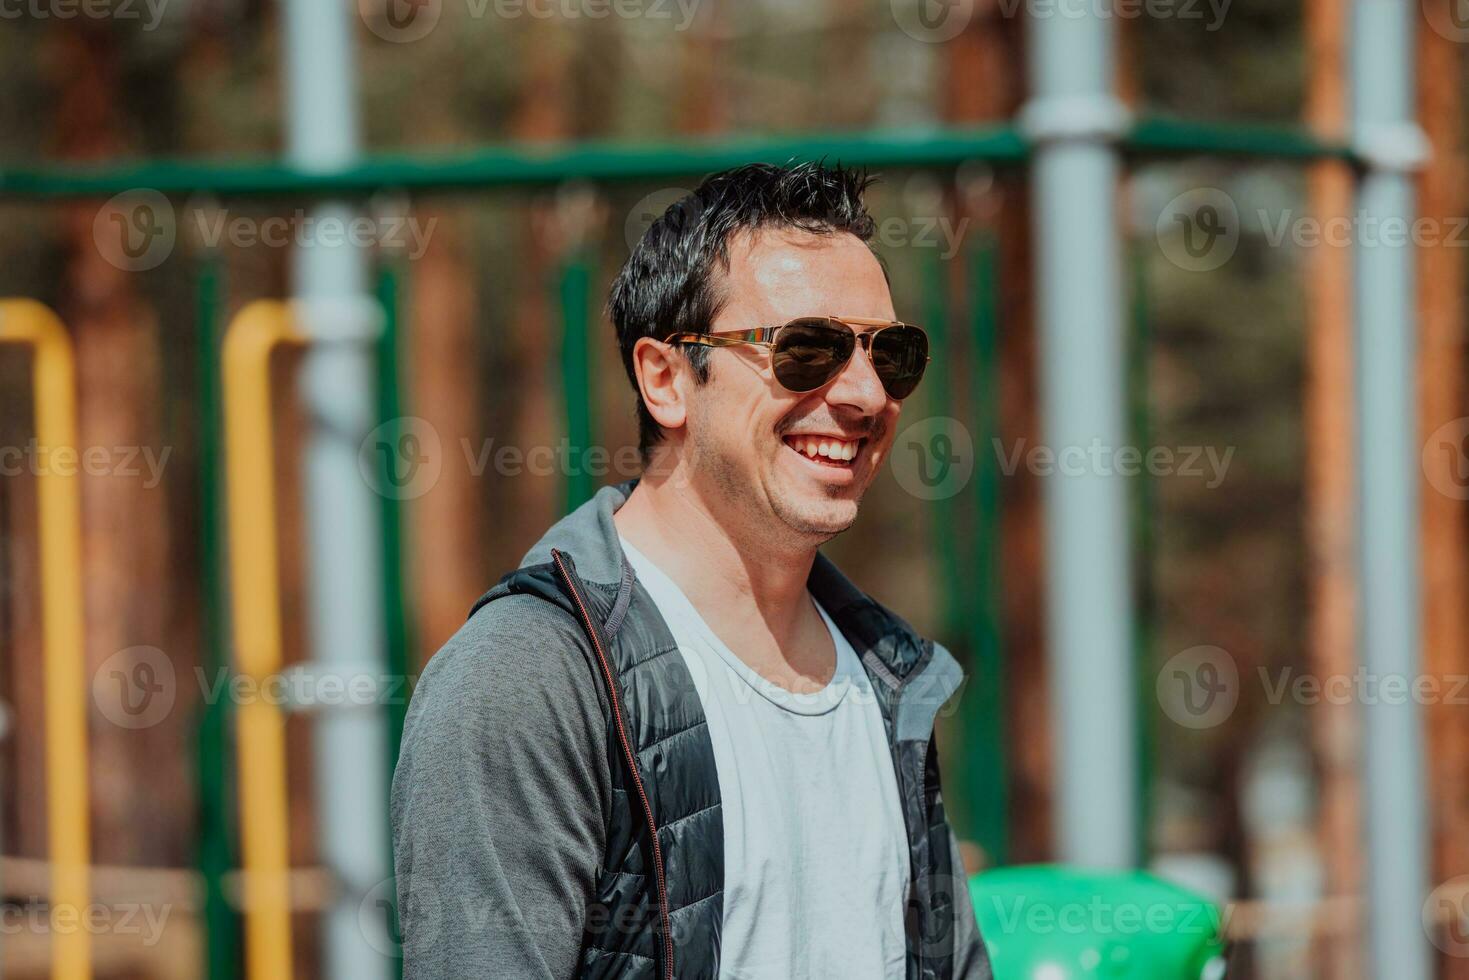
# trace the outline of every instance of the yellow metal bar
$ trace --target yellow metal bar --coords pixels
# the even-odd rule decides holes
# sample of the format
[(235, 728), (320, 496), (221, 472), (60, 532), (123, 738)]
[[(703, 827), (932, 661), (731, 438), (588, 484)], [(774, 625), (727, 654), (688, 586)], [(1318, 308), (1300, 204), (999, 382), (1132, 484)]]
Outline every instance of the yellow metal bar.
[(90, 935), (82, 925), (89, 900), (89, 869), (90, 857), (86, 699), (87, 691), (83, 639), (79, 466), (60, 464), (61, 451), (77, 454), (75, 369), (72, 342), (60, 319), (47, 307), (29, 299), (0, 300), (0, 342), (29, 344), (34, 350), (34, 409), (37, 440), (52, 462), (38, 472), (38, 495), (44, 662), (45, 747), (49, 854), (51, 866), (52, 980), (84, 980), (91, 975)]
[[(254, 302), (239, 313), (225, 335), (222, 352), (232, 613), (237, 672), (262, 686), (280, 672), (282, 659), (270, 377), (270, 355), (280, 345), (305, 343), (285, 302)], [(289, 980), (292, 974), (285, 722), (280, 707), (259, 696), (240, 704), (236, 718), (246, 930), (246, 967), (251, 980)]]

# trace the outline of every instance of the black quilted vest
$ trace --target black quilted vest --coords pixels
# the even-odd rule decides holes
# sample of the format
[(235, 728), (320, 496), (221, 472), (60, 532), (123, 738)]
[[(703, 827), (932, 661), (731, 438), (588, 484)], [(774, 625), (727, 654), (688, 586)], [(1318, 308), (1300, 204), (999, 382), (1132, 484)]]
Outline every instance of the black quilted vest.
[[(611, 518), (634, 484), (608, 487), (551, 529), (521, 565), (475, 604), (470, 616), (486, 603), (511, 594), (530, 594), (552, 602), (575, 616), (587, 638), (591, 668), (606, 686), (613, 709), (607, 719), (613, 806), (600, 877), (589, 907), (580, 977), (717, 980), (723, 908), (724, 856), (720, 794), (712, 745), (694, 683), (663, 619), (623, 556)], [(818, 555), (807, 585), (850, 642), (870, 675), (887, 729), (908, 836), (911, 884), (906, 918), (909, 980), (946, 980), (954, 975), (954, 888), (965, 887), (965, 874), (950, 846), (931, 731), (937, 711), (959, 687), (963, 676), (949, 652), (916, 634), (908, 624), (857, 590), (824, 556)]]

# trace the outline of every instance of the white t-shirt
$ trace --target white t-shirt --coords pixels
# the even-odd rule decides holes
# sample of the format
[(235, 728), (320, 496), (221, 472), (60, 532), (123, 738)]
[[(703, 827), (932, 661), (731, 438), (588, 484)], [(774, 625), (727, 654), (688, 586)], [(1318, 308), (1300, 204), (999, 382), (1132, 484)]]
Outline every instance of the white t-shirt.
[(623, 538), (624, 552), (668, 625), (695, 682), (711, 736), (722, 803), (725, 877), (720, 977), (729, 980), (903, 979), (905, 972), (904, 904), (909, 882), (909, 854), (892, 761), (879, 706), (854, 650), (817, 603), (836, 646), (837, 664), (831, 682), (819, 692), (798, 695), (762, 678), (719, 640), (676, 584)]

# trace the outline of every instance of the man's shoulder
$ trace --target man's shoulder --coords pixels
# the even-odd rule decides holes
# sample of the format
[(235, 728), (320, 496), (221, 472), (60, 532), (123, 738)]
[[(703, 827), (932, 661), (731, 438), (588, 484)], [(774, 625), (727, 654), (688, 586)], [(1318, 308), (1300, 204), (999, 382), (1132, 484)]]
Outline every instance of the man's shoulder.
[(450, 713), (508, 713), (531, 706), (593, 704), (605, 698), (590, 665), (588, 643), (576, 619), (567, 611), (536, 596), (513, 594), (483, 604), (429, 660), (414, 690), (414, 708), (421, 709), (433, 705)]
[[(463, 916), (444, 916), (450, 899), (478, 909), (514, 905), (527, 913), (526, 922), (549, 921), (561, 908), (580, 907), (580, 890), (590, 890), (600, 860), (613, 793), (606, 702), (583, 657), (577, 622), (552, 603), (530, 596), (507, 596), (481, 607), (429, 661), (412, 695), (390, 793), (400, 898), (409, 880), (444, 902), (404, 902), (412, 917), (405, 922), (418, 976), (486, 975), (503, 962), (541, 963), (549, 948), (563, 961), (575, 963), (581, 930), (537, 948), (508, 929), (471, 926)], [(424, 937), (455, 940), (448, 949)], [(529, 976), (528, 967), (511, 972)]]
[(508, 639), (523, 638), (527, 640), (537, 639), (562, 644), (585, 644), (585, 637), (575, 617), (559, 605), (532, 594), (511, 593), (480, 605), (443, 647), (440, 653), (457, 653), (461, 651), (483, 651)]

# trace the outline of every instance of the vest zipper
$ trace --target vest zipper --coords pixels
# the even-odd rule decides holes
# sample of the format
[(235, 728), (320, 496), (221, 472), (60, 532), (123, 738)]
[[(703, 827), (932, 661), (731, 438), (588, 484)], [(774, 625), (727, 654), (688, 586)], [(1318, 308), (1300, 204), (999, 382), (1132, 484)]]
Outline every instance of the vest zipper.
[(666, 980), (674, 980), (673, 943), (669, 905), (661, 847), (653, 813), (624, 724), (617, 688), (609, 659), (603, 649), (589, 612), (574, 584), (560, 551), (552, 549), (552, 557), (578, 611), (578, 615), (597, 655), (609, 692), (617, 732), (651, 836), (657, 900), (664, 941)]
[[(917, 787), (911, 787), (911, 780), (907, 778), (908, 768), (903, 765), (897, 735), (897, 717), (902, 693), (909, 680), (922, 671), (924, 664), (921, 660), (905, 678), (898, 679), (889, 703), (889, 722), (887, 728), (890, 751), (900, 792), (906, 797), (908, 789), (915, 789), (920, 813), (920, 825), (916, 833), (908, 820), (908, 808), (904, 806), (904, 818), (910, 864), (910, 892), (918, 901), (917, 917), (914, 926), (915, 935), (909, 937), (915, 947), (910, 965), (915, 967), (917, 980), (927, 980), (935, 975), (930, 969), (931, 957), (925, 954), (926, 936), (925, 924), (932, 905), (930, 898), (920, 893), (918, 886), (919, 868), (914, 858), (918, 840), (927, 836), (928, 811), (925, 805), (927, 748), (917, 771)], [(880, 661), (874, 657), (876, 663), (888, 677), (894, 677)], [(930, 853), (927, 863), (931, 869), (933, 859)], [(928, 742), (932, 745), (932, 733)]]

